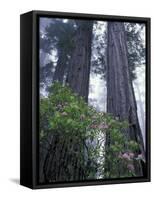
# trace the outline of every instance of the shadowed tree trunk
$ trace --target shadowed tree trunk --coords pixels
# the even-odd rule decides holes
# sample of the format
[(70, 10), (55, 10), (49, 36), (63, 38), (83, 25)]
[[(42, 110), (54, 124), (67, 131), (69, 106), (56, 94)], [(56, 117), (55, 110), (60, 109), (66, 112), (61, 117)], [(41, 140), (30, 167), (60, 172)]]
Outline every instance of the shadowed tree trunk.
[(91, 58), (91, 47), (92, 35), (92, 31), (93, 23), (89, 21), (77, 21), (78, 30), (77, 31), (76, 37), (74, 38), (74, 42), (75, 48), (71, 59), (70, 64), (68, 75), (67, 82), (74, 92), (85, 98), (86, 102), (88, 101), (89, 83), (90, 66)]
[[(108, 38), (107, 61), (107, 112), (112, 113), (114, 117), (118, 117), (121, 120), (127, 120), (130, 125), (128, 129), (122, 132), (125, 134), (126, 140), (132, 140), (136, 141), (139, 145), (139, 152), (137, 153), (142, 153), (144, 156), (144, 147), (143, 140), (139, 124), (137, 113), (137, 107), (133, 88), (128, 63), (128, 56), (126, 44), (126, 37), (124, 27), (124, 23), (116, 22), (108, 22)], [(143, 176), (143, 167), (140, 165), (134, 163), (135, 171), (136, 176)], [(109, 134), (106, 139), (106, 146), (108, 146), (112, 143), (112, 139)], [(107, 164), (108, 171), (110, 171), (110, 163)]]
[[(86, 171), (85, 165), (84, 150), (84, 141), (76, 141), (75, 137), (71, 136), (70, 138), (66, 138), (61, 136), (56, 135), (50, 140), (50, 144), (48, 148), (48, 152), (44, 160), (43, 168), (44, 178), (44, 182), (73, 181), (84, 180)], [(81, 96), (85, 98), (86, 102), (88, 102), (89, 81), (90, 67), (91, 53), (91, 49), (92, 33), (93, 23), (88, 21), (87, 22), (78, 20), (76, 24), (78, 28), (74, 40), (74, 47), (71, 58), (68, 73), (66, 82), (67, 82), (74, 92)], [(63, 68), (60, 70), (59, 66), (64, 67), (62, 62), (60, 65), (57, 64), (58, 68), (56, 69), (61, 71), (60, 74), (55, 72), (54, 80), (58, 80), (58, 81), (62, 82), (62, 74), (64, 74)]]
[(61, 83), (62, 85), (64, 81), (64, 76), (68, 66), (67, 65), (67, 59), (68, 61), (67, 56), (67, 51), (66, 53), (65, 49), (59, 49), (58, 52), (58, 59), (56, 68), (54, 74), (53, 78), (53, 82), (57, 81)]

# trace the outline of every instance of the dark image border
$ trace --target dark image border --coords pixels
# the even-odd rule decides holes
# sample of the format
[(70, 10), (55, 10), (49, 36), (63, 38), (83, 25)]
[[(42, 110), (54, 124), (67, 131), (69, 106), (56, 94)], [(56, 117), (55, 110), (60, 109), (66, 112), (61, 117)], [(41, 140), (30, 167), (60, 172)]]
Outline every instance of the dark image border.
[[(151, 117), (151, 99), (150, 101), (151, 95), (151, 89), (150, 66), (150, 61), (151, 57), (150, 52), (150, 45), (151, 41), (150, 36), (150, 18), (136, 17), (117, 16), (107, 15), (99, 15), (89, 14), (73, 13), (55, 12), (45, 11), (32, 11), (32, 20), (33, 18), (32, 27), (32, 188), (36, 189), (45, 188), (50, 188), (80, 186), (100, 185), (113, 184), (130, 183), (145, 182), (149, 182), (151, 179), (151, 161), (150, 157), (151, 147), (151, 123), (150, 125)], [(49, 184), (39, 183), (39, 124), (39, 101), (40, 97), (39, 92), (40, 94), (39, 87), (39, 21), (40, 17), (49, 18), (55, 18), (78, 19), (90, 20), (105, 21), (116, 21), (127, 22), (144, 23), (146, 26), (146, 105), (146, 163), (146, 175), (143, 177), (119, 178), (111, 179), (101, 179), (80, 181), (62, 182), (57, 182)]]

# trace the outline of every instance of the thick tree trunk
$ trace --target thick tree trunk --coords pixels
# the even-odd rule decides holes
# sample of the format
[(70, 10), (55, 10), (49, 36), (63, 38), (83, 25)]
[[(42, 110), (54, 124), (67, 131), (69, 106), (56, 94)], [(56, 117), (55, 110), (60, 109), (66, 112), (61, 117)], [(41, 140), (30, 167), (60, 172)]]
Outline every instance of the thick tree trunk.
[(93, 22), (83, 21), (77, 21), (78, 30), (75, 38), (74, 39), (75, 48), (71, 59), (70, 64), (68, 75), (67, 82), (74, 92), (85, 98), (86, 101), (88, 101), (89, 85), (90, 64), (91, 60), (91, 50), (92, 32)]
[(67, 60), (67, 54), (64, 49), (59, 49), (58, 52), (58, 59), (56, 68), (54, 74), (53, 78), (53, 82), (57, 81), (61, 83), (62, 85), (64, 81), (64, 76), (67, 66), (67, 62), (66, 64)]
[[(76, 141), (75, 137), (71, 136), (72, 137), (59, 136), (57, 135), (52, 138), (50, 147), (47, 154), (44, 160), (43, 170), (44, 174), (44, 182), (74, 181), (83, 180), (86, 178), (85, 175), (86, 172), (84, 156), (84, 141)], [(92, 22), (77, 21), (78, 30), (76, 35), (74, 39), (74, 45), (75, 45), (70, 62), (67, 79), (67, 82), (74, 92), (83, 97), (88, 102), (89, 78), (90, 70), (91, 50), (92, 30), (92, 26), (93, 28)], [(61, 72), (60, 76), (55, 74), (55, 80), (61, 81)]]
[[(126, 43), (126, 37), (124, 27), (124, 23), (116, 22), (108, 22), (108, 39), (107, 62), (107, 112), (112, 114), (117, 117), (121, 120), (127, 120), (131, 126), (124, 132), (127, 141), (134, 140), (139, 144), (140, 148), (139, 153), (142, 153), (144, 156), (144, 147), (143, 140), (138, 120), (136, 102), (129, 69), (128, 62), (128, 57)], [(136, 175), (142, 176), (143, 174), (142, 166), (135, 166), (135, 171)], [(106, 139), (106, 146), (110, 145), (112, 142), (109, 136)]]
[(44, 182), (48, 183), (49, 182), (57, 182), (74, 181), (83, 180), (84, 175), (85, 171), (83, 163), (79, 163), (83, 160), (79, 157), (78, 153), (82, 154), (81, 149), (82, 151), (82, 144), (80, 144), (80, 149), (79, 149), (74, 145), (76, 142), (73, 137), (65, 138), (65, 136), (60, 136), (56, 135), (58, 136), (53, 136), (50, 142), (49, 150), (48, 151), (44, 160), (43, 170), (44, 178)]

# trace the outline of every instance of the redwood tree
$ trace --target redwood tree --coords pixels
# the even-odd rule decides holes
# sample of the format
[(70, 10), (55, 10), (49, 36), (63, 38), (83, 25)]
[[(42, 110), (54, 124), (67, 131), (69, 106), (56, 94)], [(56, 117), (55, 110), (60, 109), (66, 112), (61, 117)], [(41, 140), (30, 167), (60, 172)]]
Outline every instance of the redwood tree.
[[(108, 33), (107, 56), (107, 111), (120, 120), (126, 120), (129, 124), (129, 128), (123, 130), (123, 134), (125, 135), (126, 141), (133, 140), (139, 144), (139, 148), (137, 153), (144, 155), (144, 149), (143, 140), (139, 123), (137, 113), (137, 107), (133, 88), (132, 81), (130, 74), (130, 70), (128, 62), (128, 56), (126, 40), (126, 35), (124, 25), (124, 23), (120, 22), (108, 22)], [(143, 175), (143, 163), (139, 164), (134, 162), (133, 165), (134, 165), (135, 173), (138, 177)], [(109, 134), (106, 139), (106, 147), (110, 146), (113, 141)], [(110, 164), (108, 161), (107, 166), (107, 170), (110, 171)], [(121, 176), (122, 174), (122, 166), (116, 166), (121, 168)], [(126, 148), (127, 144), (124, 144), (124, 148)]]
[(76, 23), (78, 27), (76, 35), (74, 39), (74, 44), (75, 46), (71, 60), (68, 75), (67, 82), (74, 92), (81, 96), (85, 98), (86, 101), (88, 101), (89, 83), (90, 66), (91, 58), (91, 50), (92, 32), (93, 22), (91, 21), (84, 21), (80, 20), (76, 22)]
[[(42, 172), (44, 173), (44, 182), (57, 181), (71, 181), (84, 180), (86, 172), (86, 161), (81, 163), (81, 160), (76, 156), (69, 150), (71, 149), (76, 152), (76, 155), (84, 156), (83, 152), (84, 152), (84, 144), (78, 144), (78, 141), (75, 141), (73, 138), (71, 139), (59, 137), (57, 134), (50, 138), (48, 147), (48, 151), (44, 160), (44, 165), (40, 168), (43, 168)], [(93, 23), (92, 21), (76, 20), (76, 24), (77, 28), (73, 41), (72, 55), (68, 66), (67, 83), (69, 85), (73, 92), (84, 98), (86, 102), (88, 102), (89, 80), (90, 71), (91, 51), (92, 33)], [(61, 81), (61, 77), (56, 77), (55, 80)], [(61, 68), (63, 69), (63, 63), (60, 63)], [(58, 74), (64, 74), (59, 72), (58, 72)]]

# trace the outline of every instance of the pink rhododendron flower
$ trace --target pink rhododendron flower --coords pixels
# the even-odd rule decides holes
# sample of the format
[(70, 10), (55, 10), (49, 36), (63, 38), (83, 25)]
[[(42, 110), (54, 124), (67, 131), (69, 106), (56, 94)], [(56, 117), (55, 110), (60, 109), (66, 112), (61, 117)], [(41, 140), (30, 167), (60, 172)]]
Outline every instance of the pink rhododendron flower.
[(134, 167), (133, 164), (128, 164), (127, 167), (129, 170), (133, 172), (134, 171)]
[(134, 158), (135, 154), (134, 156), (134, 153), (130, 152), (129, 154), (130, 158)]
[(104, 129), (110, 128), (109, 127), (106, 123), (104, 126)]
[(97, 128), (97, 125), (93, 125), (95, 124), (91, 125), (91, 128)]
[(103, 123), (101, 123), (98, 127), (98, 128), (103, 129), (107, 129), (108, 127), (108, 125)]
[(123, 154), (122, 157), (123, 159), (127, 159), (130, 160), (130, 156), (127, 152)]

